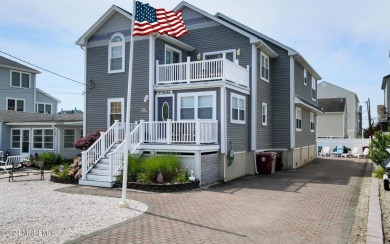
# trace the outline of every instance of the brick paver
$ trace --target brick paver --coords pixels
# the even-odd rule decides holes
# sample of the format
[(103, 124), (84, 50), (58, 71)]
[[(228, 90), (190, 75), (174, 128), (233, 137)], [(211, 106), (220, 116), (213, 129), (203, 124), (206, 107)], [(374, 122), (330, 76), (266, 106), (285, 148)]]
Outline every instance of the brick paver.
[[(361, 178), (367, 165), (364, 160), (351, 160), (329, 159), (318, 159), (302, 168), (295, 171), (282, 171), (270, 176), (249, 176), (227, 183), (218, 185), (208, 189), (183, 193), (149, 193), (128, 191), (127, 198), (132, 199), (146, 203), (149, 207), (148, 211), (141, 216), (111, 227), (74, 240), (75, 243), (347, 243), (354, 218), (354, 208), (357, 203)], [(121, 193), (120, 189), (108, 189), (78, 186), (61, 189), (62, 192), (120, 197)]]

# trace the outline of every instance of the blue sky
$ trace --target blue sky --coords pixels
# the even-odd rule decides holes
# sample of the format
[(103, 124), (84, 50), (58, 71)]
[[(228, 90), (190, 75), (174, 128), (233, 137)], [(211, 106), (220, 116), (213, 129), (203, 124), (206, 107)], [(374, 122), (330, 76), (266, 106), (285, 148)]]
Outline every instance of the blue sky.
[[(390, 74), (390, 60), (389, 56), (390, 42), (390, 1), (386, 0), (365, 1), (361, 0), (334, 0), (322, 1), (302, 0), (298, 1), (288, 0), (258, 0), (254, 1), (244, 0), (239, 2), (231, 0), (187, 0), (192, 4), (212, 14), (220, 12), (300, 52), (305, 58), (325, 80), (357, 93), (364, 111), (364, 124), (367, 124), (367, 116), (364, 101), (371, 99), (372, 118), (376, 118), (376, 104), (383, 104), (383, 92), (380, 88), (383, 76)], [(73, 43), (113, 4), (132, 12), (132, 1), (117, 0), (113, 1), (99, 0), (76, 0), (58, 1), (36, 0), (3, 0), (0, 12), (0, 50), (70, 78), (84, 82), (84, 60), (83, 51)], [(38, 87), (61, 100), (60, 109), (83, 108), (82, 86), (78, 84), (42, 71), (37, 80)], [(172, 9), (181, 1), (177, 0), (162, 1), (149, 0), (151, 6)]]

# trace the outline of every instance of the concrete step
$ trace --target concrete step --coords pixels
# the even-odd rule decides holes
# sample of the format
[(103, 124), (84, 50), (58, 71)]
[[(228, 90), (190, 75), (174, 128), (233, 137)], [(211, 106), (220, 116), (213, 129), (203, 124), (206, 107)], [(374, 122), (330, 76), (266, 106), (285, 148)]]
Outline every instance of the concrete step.
[(79, 185), (91, 186), (102, 187), (108, 188), (112, 188), (115, 182), (102, 181), (90, 180), (87, 179), (87, 180), (80, 179), (79, 181)]

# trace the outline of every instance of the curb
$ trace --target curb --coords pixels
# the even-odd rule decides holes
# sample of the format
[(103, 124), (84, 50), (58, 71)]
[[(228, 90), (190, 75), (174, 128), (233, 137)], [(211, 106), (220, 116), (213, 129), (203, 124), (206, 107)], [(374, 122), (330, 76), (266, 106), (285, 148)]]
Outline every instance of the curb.
[(381, 211), (379, 199), (379, 195), (378, 178), (372, 177), (371, 184), (370, 194), (369, 199), (369, 209), (367, 229), (366, 238), (366, 243), (379, 243), (383, 244), (383, 233), (382, 226)]

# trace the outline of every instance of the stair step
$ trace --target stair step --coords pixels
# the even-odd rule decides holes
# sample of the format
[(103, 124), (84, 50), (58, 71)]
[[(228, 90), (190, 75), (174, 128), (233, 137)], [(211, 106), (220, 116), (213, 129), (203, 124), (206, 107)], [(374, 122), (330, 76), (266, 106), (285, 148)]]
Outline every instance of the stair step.
[(108, 188), (112, 188), (115, 182), (102, 181), (94, 180), (86, 180), (80, 179), (79, 181), (79, 185), (91, 186), (104, 187)]
[(89, 173), (99, 175), (108, 175), (109, 171), (109, 169), (107, 168), (99, 168), (96, 167), (92, 168), (89, 172)]

